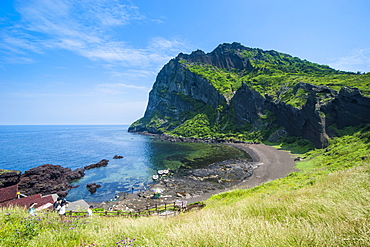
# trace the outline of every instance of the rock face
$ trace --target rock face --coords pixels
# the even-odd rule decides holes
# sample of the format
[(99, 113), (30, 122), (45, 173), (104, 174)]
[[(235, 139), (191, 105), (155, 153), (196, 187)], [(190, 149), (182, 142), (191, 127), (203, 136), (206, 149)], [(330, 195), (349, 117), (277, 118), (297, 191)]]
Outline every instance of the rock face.
[(68, 183), (74, 180), (83, 177), (85, 174), (83, 169), (77, 169), (73, 171), (69, 168), (64, 168), (58, 165), (45, 164), (29, 170), (22, 174), (18, 187), (20, 192), (26, 195), (31, 195), (40, 193), (43, 194), (49, 194), (53, 193), (64, 194), (73, 187)]
[(216, 108), (220, 102), (226, 103), (226, 99), (205, 79), (191, 72), (180, 63), (178, 58), (177, 58), (170, 61), (159, 73), (151, 91), (149, 95), (149, 100), (147, 108), (143, 117), (149, 119), (155, 117), (158, 113), (161, 123), (159, 127), (148, 127), (140, 125), (131, 127), (129, 131), (138, 132), (145, 131), (156, 134), (162, 133), (157, 129), (171, 124), (165, 119), (160, 117), (164, 112), (166, 116), (174, 121), (182, 121), (185, 119), (180, 115), (188, 111), (196, 111), (196, 109), (191, 101), (192, 100), (197, 102), (202, 105), (209, 105), (212, 107)]
[[(359, 90), (355, 88), (344, 87), (338, 92), (325, 86), (318, 86), (298, 81), (292, 89), (295, 96), (299, 92), (305, 91), (305, 101), (303, 105), (295, 107), (269, 95), (263, 95), (244, 84), (227, 97), (221, 94), (208, 80), (197, 74), (192, 72), (186, 66), (190, 64), (207, 64), (225, 70), (252, 74), (256, 70), (251, 61), (256, 61), (264, 56), (273, 56), (278, 57), (291, 56), (273, 51), (264, 51), (245, 47), (238, 43), (220, 45), (209, 54), (199, 50), (188, 55), (180, 53), (177, 57), (168, 62), (159, 73), (149, 95), (149, 102), (143, 118), (132, 124), (129, 129), (130, 132), (146, 132), (156, 134), (163, 133), (163, 130), (172, 130), (186, 121), (191, 112), (200, 112), (208, 107), (214, 110), (223, 105), (224, 111), (218, 112), (215, 121), (228, 117), (230, 122), (234, 122), (239, 126), (250, 125), (252, 129), (270, 128), (273, 124), (281, 127), (291, 136), (303, 137), (313, 142), (318, 149), (328, 145), (328, 139), (332, 134), (328, 126), (335, 125), (339, 128), (354, 126), (365, 123), (370, 123), (370, 98), (363, 96)], [(265, 125), (260, 117), (267, 114), (272, 115), (270, 125)], [(319, 68), (332, 73), (340, 73), (328, 67), (323, 66)], [(255, 55), (252, 59), (246, 58), (243, 54), (254, 51)], [(305, 65), (310, 66), (308, 61), (296, 59)], [(306, 70), (302, 69), (302, 73), (306, 73)], [(259, 74), (263, 72), (260, 68)]]
[[(259, 121), (259, 116), (265, 114), (266, 110), (272, 113), (276, 118), (275, 123), (283, 127), (289, 134), (289, 135), (302, 137), (312, 141), (316, 147), (321, 148), (328, 145), (328, 137), (326, 130), (325, 118), (319, 114), (324, 111), (320, 108), (326, 105), (321, 104), (316, 94), (322, 93), (327, 90), (329, 94), (335, 97), (335, 92), (325, 87), (318, 87), (313, 85), (301, 83), (297, 87), (305, 87), (306, 90), (311, 91), (311, 95), (309, 95), (306, 102), (300, 109), (284, 103), (282, 102), (276, 102), (269, 97), (264, 98), (256, 92), (250, 89), (244, 84), (236, 93), (232, 99), (232, 103), (236, 112), (236, 120), (240, 125), (244, 122), (255, 123)], [(368, 106), (370, 110), (370, 101)]]
[(335, 98), (327, 104), (322, 105), (321, 109), (326, 115), (326, 119), (327, 125), (336, 124), (338, 125), (338, 128), (343, 128), (347, 126), (355, 126), (361, 124), (370, 122), (370, 111), (369, 113), (370, 105), (370, 98), (364, 97), (359, 90), (355, 88), (343, 87)]
[(19, 183), (21, 175), (21, 173), (20, 171), (6, 170), (0, 169), (0, 188), (11, 186), (16, 184)]

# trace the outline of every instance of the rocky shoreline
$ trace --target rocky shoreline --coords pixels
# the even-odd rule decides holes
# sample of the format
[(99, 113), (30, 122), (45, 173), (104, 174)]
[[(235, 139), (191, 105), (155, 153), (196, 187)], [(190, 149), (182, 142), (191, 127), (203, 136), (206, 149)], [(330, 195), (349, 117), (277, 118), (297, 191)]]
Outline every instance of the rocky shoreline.
[[(129, 194), (125, 193), (120, 193), (112, 200), (101, 203), (94, 203), (95, 206), (104, 208), (108, 210), (142, 210), (149, 207), (166, 203), (172, 203), (177, 200), (184, 200), (193, 202), (198, 200), (204, 195), (222, 190), (226, 190), (244, 181), (253, 175), (253, 171), (259, 166), (259, 162), (251, 162), (248, 160), (228, 160), (222, 162), (211, 164), (205, 168), (193, 169), (177, 173), (170, 177), (163, 177), (156, 182), (149, 185), (149, 188)], [(158, 190), (162, 191), (159, 198), (154, 197), (154, 190)]]
[(23, 174), (19, 171), (4, 170), (0, 169), (0, 188), (11, 186), (17, 184), (19, 192), (25, 195), (29, 196), (37, 194), (41, 194), (45, 195), (50, 194), (58, 194), (59, 197), (67, 197), (68, 191), (74, 188), (71, 184), (72, 181), (82, 178), (85, 174), (85, 171), (91, 169), (108, 165), (108, 160), (104, 159), (95, 164), (92, 164), (83, 168), (79, 168), (75, 170), (71, 170), (70, 168), (65, 168), (59, 165), (45, 164), (30, 169), (24, 172)]
[[(145, 190), (136, 191), (130, 194), (121, 192), (109, 201), (92, 204), (98, 207), (102, 207), (108, 210), (135, 210), (153, 206), (157, 204), (171, 203), (177, 200), (185, 200), (190, 203), (204, 200), (215, 194), (235, 188), (245, 188), (252, 187), (276, 178), (285, 176), (294, 169), (295, 162), (291, 156), (283, 158), (284, 162), (278, 159), (276, 164), (271, 164), (275, 155), (282, 156), (281, 152), (271, 147), (261, 144), (241, 142), (235, 140), (188, 138), (176, 138), (171, 136), (146, 133), (139, 133), (150, 135), (160, 140), (172, 142), (189, 142), (220, 143), (234, 146), (249, 153), (253, 161), (247, 159), (243, 160), (229, 160), (211, 164), (203, 168), (177, 171), (172, 176), (164, 177), (152, 184)], [(41, 193), (44, 194), (57, 193), (61, 196), (66, 196), (68, 192), (73, 187), (68, 183), (73, 180), (78, 179), (84, 176), (84, 168), (73, 170), (48, 164), (27, 170), (25, 174), (15, 173), (19, 180), (16, 182), (13, 178), (13, 182), (19, 183), (21, 192), (31, 194)], [(92, 168), (107, 165), (108, 160), (103, 160), (97, 164), (93, 164), (88, 168)], [(153, 198), (153, 189), (158, 189), (162, 190), (161, 197), (157, 198)], [(260, 173), (262, 170), (263, 175), (255, 175)], [(271, 170), (275, 172), (270, 174)]]
[[(284, 177), (293, 171), (298, 171), (295, 167), (296, 163), (293, 156), (289, 153), (264, 144), (238, 143), (232, 145), (249, 153), (253, 161), (240, 160), (238, 161), (230, 160), (218, 163), (212, 164), (205, 168), (189, 170), (184, 173), (176, 175), (171, 178), (165, 178), (151, 185), (148, 190), (136, 192), (131, 194), (123, 193), (118, 194), (117, 197), (110, 201), (94, 204), (94, 206), (104, 208), (108, 210), (127, 210), (131, 211), (142, 210), (148, 207), (172, 203), (177, 200), (187, 201), (189, 203), (201, 202), (216, 194), (235, 189), (246, 189), (251, 188), (269, 181)], [(162, 189), (161, 197), (157, 198), (153, 197), (152, 189)]]
[[(114, 199), (100, 203), (92, 203), (93, 205), (110, 210), (134, 210), (143, 209), (157, 205), (167, 203), (172, 203), (177, 200), (184, 200), (194, 202), (201, 198), (202, 196), (215, 193), (226, 190), (244, 181), (249, 177), (253, 175), (253, 171), (259, 166), (259, 162), (253, 162), (249, 159), (244, 159), (240, 160), (228, 160), (221, 162), (210, 164), (206, 167), (202, 168), (186, 170), (176, 170), (171, 177), (163, 177), (157, 181), (151, 184), (144, 190), (137, 191), (133, 193), (118, 193)], [(164, 134), (155, 134), (147, 132), (139, 132), (138, 134), (151, 136), (152, 138), (168, 142), (184, 142), (199, 143), (222, 144), (230, 145), (237, 144), (257, 144), (244, 142), (232, 139), (193, 138), (175, 137)], [(160, 198), (154, 198), (153, 189), (162, 190)]]

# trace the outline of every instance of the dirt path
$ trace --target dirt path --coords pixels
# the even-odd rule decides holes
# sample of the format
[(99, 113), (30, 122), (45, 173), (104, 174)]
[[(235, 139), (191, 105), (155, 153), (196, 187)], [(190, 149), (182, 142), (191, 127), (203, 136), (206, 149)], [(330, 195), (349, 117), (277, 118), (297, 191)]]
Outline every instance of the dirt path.
[(221, 190), (216, 190), (209, 193), (204, 194), (200, 196), (187, 199), (188, 203), (192, 203), (205, 200), (215, 194), (235, 189), (246, 189), (254, 187), (267, 182), (273, 180), (287, 176), (291, 171), (298, 171), (295, 167), (296, 163), (295, 164), (294, 158), (289, 152), (276, 149), (276, 148), (263, 144), (233, 144), (233, 146), (237, 147), (249, 153), (254, 162), (259, 162), (259, 167), (255, 169), (252, 176), (247, 178), (246, 180), (233, 187), (227, 189)]

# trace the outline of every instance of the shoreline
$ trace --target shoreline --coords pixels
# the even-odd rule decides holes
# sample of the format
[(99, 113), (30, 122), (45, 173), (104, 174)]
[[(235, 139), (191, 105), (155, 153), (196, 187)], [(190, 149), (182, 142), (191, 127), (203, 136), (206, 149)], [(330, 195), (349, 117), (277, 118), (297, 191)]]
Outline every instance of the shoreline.
[[(246, 152), (252, 157), (252, 162), (230, 160), (214, 164), (208, 166), (207, 171), (213, 174), (217, 170), (224, 169), (237, 169), (242, 168), (248, 175), (230, 186), (221, 187), (214, 182), (213, 189), (209, 187), (209, 183), (203, 181), (194, 181), (194, 174), (199, 173), (201, 169), (190, 170), (186, 177), (176, 177), (163, 179), (156, 183), (151, 184), (150, 189), (131, 194), (124, 193), (114, 200), (100, 203), (90, 203), (96, 207), (101, 207), (110, 210), (127, 210), (132, 211), (166, 203), (172, 203), (177, 200), (187, 201), (188, 204), (199, 202), (209, 199), (213, 195), (236, 189), (248, 189), (273, 180), (287, 176), (291, 172), (299, 170), (295, 168), (296, 162), (293, 156), (290, 152), (276, 149), (276, 148), (263, 144), (241, 143), (227, 143)], [(162, 196), (158, 199), (153, 199), (151, 189), (158, 188), (163, 190)], [(190, 190), (187, 192), (182, 193), (180, 189), (186, 187)], [(203, 188), (204, 191), (199, 191)]]

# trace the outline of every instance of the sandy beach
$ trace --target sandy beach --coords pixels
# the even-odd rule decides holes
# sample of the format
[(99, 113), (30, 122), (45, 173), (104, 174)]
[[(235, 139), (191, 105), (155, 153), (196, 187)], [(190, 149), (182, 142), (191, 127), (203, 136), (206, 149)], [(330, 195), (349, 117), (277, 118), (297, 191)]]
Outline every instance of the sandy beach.
[[(200, 202), (206, 200), (215, 194), (235, 189), (246, 189), (251, 188), (269, 181), (287, 176), (291, 171), (296, 171), (294, 158), (289, 152), (276, 149), (276, 148), (263, 144), (232, 143), (232, 145), (249, 153), (253, 161), (254, 167), (252, 174), (246, 178), (241, 180), (235, 185), (225, 188), (219, 189), (217, 188), (207, 189), (203, 192), (198, 189), (197, 193), (189, 193), (186, 195), (181, 195), (177, 192), (179, 187), (169, 186), (168, 184), (173, 184), (179, 182), (185, 184), (189, 184), (189, 180), (180, 181), (183, 179), (181, 178), (165, 179), (151, 186), (151, 188), (158, 187), (164, 189), (160, 199), (153, 199), (151, 190), (130, 194), (120, 195), (120, 197), (112, 201), (102, 203), (97, 206), (112, 210), (133, 210), (142, 209), (146, 207), (150, 207), (156, 204), (172, 203), (176, 200), (182, 200), (187, 201), (188, 204), (196, 202)], [(202, 181), (197, 181), (196, 183), (201, 185)], [(230, 163), (236, 166), (241, 164), (235, 163), (237, 164)]]
[(223, 192), (235, 189), (246, 189), (254, 187), (267, 182), (273, 180), (287, 176), (291, 171), (298, 171), (295, 167), (296, 163), (293, 156), (289, 152), (276, 149), (276, 148), (263, 144), (246, 144), (243, 143), (239, 144), (232, 144), (236, 147), (248, 152), (251, 157), (253, 161), (259, 163), (258, 168), (254, 169), (253, 174), (245, 180), (236, 185), (226, 189), (220, 190), (216, 190), (210, 193), (207, 193), (201, 196), (188, 199), (189, 203), (206, 200), (213, 195)]

